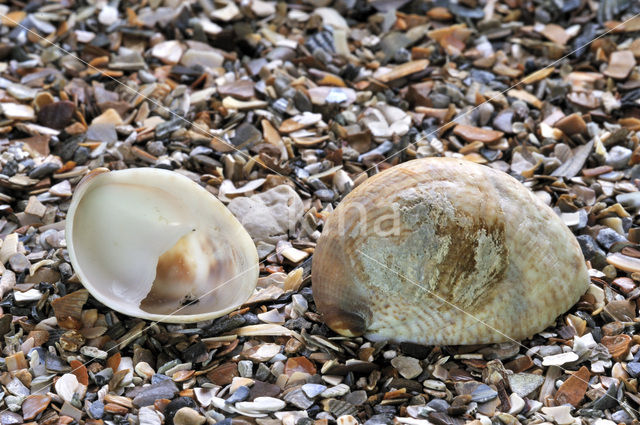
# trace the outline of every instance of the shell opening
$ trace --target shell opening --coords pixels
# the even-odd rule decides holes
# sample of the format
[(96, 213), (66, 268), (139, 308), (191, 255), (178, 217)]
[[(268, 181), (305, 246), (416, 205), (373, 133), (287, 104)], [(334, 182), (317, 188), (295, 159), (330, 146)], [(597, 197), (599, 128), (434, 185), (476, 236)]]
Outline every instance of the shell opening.
[(326, 313), (323, 317), (327, 325), (333, 330), (341, 335), (348, 337), (355, 337), (363, 335), (367, 329), (367, 322), (362, 316), (354, 312), (343, 311), (334, 312), (332, 311)]
[(95, 298), (117, 311), (133, 316), (178, 323), (206, 320), (221, 316), (242, 304), (254, 290), (258, 275), (258, 261), (256, 249), (248, 234), (226, 208), (212, 195), (184, 176), (163, 170), (147, 169), (129, 169), (95, 175), (76, 191), (67, 218), (67, 241), (73, 266), (80, 279)]
[[(183, 236), (169, 249), (159, 256), (155, 270), (155, 275), (150, 289), (140, 304), (140, 308), (147, 312), (155, 314), (170, 314), (178, 310), (180, 314), (201, 314), (213, 310), (224, 308), (232, 299), (233, 291), (226, 291), (220, 290), (235, 277), (229, 271), (235, 271), (232, 263), (238, 259), (232, 248), (216, 247), (206, 235), (204, 231), (191, 230)], [(211, 286), (214, 281), (216, 286)]]

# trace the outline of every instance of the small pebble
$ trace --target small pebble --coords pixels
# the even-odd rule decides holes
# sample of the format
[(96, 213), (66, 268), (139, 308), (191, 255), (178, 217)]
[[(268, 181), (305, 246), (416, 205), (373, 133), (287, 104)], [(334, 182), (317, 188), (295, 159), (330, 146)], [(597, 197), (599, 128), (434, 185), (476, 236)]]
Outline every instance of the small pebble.
[(318, 396), (324, 392), (327, 388), (326, 386), (318, 384), (304, 384), (301, 389), (305, 393), (307, 397), (312, 398), (314, 398)]
[(173, 418), (174, 425), (201, 425), (206, 422), (206, 418), (198, 413), (197, 411), (189, 407), (181, 407), (175, 414)]
[(401, 376), (407, 379), (411, 379), (415, 378), (421, 374), (423, 369), (420, 365), (419, 360), (411, 357), (399, 356), (392, 359), (391, 362), (392, 366), (397, 369)]

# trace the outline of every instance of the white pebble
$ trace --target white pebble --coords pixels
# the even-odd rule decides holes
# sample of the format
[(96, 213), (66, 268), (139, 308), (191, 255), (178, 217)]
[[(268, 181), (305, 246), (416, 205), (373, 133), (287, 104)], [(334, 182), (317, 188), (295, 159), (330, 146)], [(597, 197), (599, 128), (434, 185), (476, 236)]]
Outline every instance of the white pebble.
[(508, 413), (511, 415), (516, 415), (520, 413), (523, 409), (525, 405), (525, 401), (517, 394), (516, 393), (512, 393), (510, 397), (510, 400), (511, 408)]
[(561, 353), (556, 355), (547, 356), (543, 358), (543, 366), (560, 366), (578, 360), (579, 356), (573, 352), (569, 352), (565, 353)]
[(344, 416), (340, 416), (337, 420), (337, 424), (340, 425), (358, 425), (358, 421), (351, 415), (342, 415)]
[(118, 19), (118, 13), (117, 9), (109, 5), (105, 5), (98, 16), (98, 19), (101, 24), (108, 26), (114, 24)]
[(63, 375), (56, 381), (55, 386), (56, 393), (64, 400), (70, 403), (72, 400), (74, 394), (78, 388), (79, 383), (75, 375), (68, 373)]
[(139, 409), (138, 418), (141, 425), (161, 425), (164, 420), (164, 416), (154, 408), (150, 406), (144, 406)]
[(135, 367), (135, 371), (137, 375), (145, 379), (150, 379), (155, 373), (154, 369), (146, 362), (139, 362)]

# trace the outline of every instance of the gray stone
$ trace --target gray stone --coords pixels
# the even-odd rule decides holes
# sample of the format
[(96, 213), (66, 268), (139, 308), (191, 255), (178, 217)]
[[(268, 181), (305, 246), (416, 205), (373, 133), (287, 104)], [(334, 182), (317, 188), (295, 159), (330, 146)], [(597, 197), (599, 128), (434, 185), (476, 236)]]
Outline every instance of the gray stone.
[(449, 6), (449, 10), (454, 14), (460, 18), (475, 19), (482, 19), (484, 16), (484, 12), (482, 8), (477, 8), (471, 9), (455, 3), (453, 3)]
[(97, 385), (100, 386), (107, 384), (109, 381), (113, 376), (113, 370), (110, 368), (106, 368), (92, 376)]
[(283, 398), (283, 400), (292, 405), (300, 409), (307, 409), (312, 406), (314, 402), (309, 398), (305, 394), (301, 389), (296, 389), (286, 394)]
[(331, 387), (327, 389), (321, 393), (321, 397), (326, 398), (331, 398), (340, 397), (348, 393), (350, 389), (348, 385), (344, 384), (338, 384), (338, 385)]
[(295, 50), (288, 47), (283, 46), (279, 46), (270, 51), (267, 55), (267, 59), (273, 61), (278, 60), (287, 61), (292, 60), (295, 56)]
[(382, 413), (374, 415), (365, 422), (364, 425), (390, 425), (394, 423), (394, 414), (390, 413)]
[(101, 142), (111, 143), (115, 143), (118, 139), (115, 125), (111, 123), (96, 123), (91, 125), (88, 129), (86, 134), (87, 140)]
[(73, 161), (77, 163), (79, 165), (86, 163), (89, 158), (91, 153), (90, 149), (84, 146), (79, 146), (76, 150), (73, 155)]
[(606, 253), (601, 249), (593, 238), (589, 235), (580, 235), (576, 237), (576, 238), (582, 250), (584, 256), (586, 260), (591, 261), (593, 267), (600, 268), (604, 267), (607, 263), (606, 262)]
[(611, 414), (611, 418), (614, 422), (618, 424), (623, 423), (625, 424), (632, 423), (633, 419), (625, 410), (621, 409)]
[(539, 388), (543, 383), (545, 379), (544, 376), (537, 375), (528, 373), (518, 373), (508, 376), (509, 384), (513, 392), (524, 398), (528, 396)]
[(251, 76), (254, 76), (258, 74), (262, 68), (266, 66), (269, 62), (264, 58), (258, 58), (252, 60), (248, 62), (246, 66)]
[(191, 67), (198, 65), (204, 68), (216, 68), (222, 66), (224, 61), (224, 57), (219, 53), (215, 51), (208, 51), (192, 49), (188, 49), (184, 54), (181, 59), (181, 63), (186, 66)]
[(432, 92), (429, 96), (433, 104), (433, 107), (438, 108), (445, 108), (449, 106), (451, 102), (451, 101), (450, 97), (444, 94)]
[(230, 397), (225, 400), (225, 403), (229, 404), (233, 404), (233, 403), (245, 401), (249, 396), (250, 391), (248, 387), (243, 385), (244, 386), (239, 386), (236, 390)]
[[(25, 398), (26, 397), (9, 395), (4, 398), (5, 405), (12, 411), (15, 412), (19, 410), (20, 410), (21, 406), (25, 399)], [(0, 416), (0, 424), (4, 424), (3, 423)]]
[(250, 360), (242, 360), (238, 362), (238, 371), (241, 377), (250, 378), (252, 377), (253, 373), (253, 362)]
[(606, 409), (611, 409), (618, 405), (617, 395), (618, 389), (618, 385), (614, 384), (609, 387), (606, 393), (599, 398), (595, 400), (594, 405), (593, 403), (592, 408), (598, 410), (602, 411)]
[(95, 419), (101, 419), (104, 413), (104, 403), (99, 400), (95, 400), (89, 407), (88, 412), (91, 417)]
[(240, 149), (250, 148), (257, 143), (262, 140), (262, 132), (258, 130), (255, 126), (245, 122), (240, 125), (236, 130), (235, 135), (231, 140), (231, 143), (235, 146)]
[(480, 126), (484, 126), (490, 121), (491, 117), (495, 110), (491, 103), (486, 102), (479, 105), (477, 111), (477, 124)]
[(602, 228), (598, 233), (596, 237), (596, 241), (605, 249), (610, 250), (613, 245), (617, 243), (628, 243), (628, 240), (623, 236), (618, 233), (614, 230), (610, 228)]
[(319, 384), (315, 384), (309, 383), (310, 384), (306, 384), (301, 387), (302, 391), (310, 398), (314, 398), (321, 394), (321, 393), (327, 389), (327, 387), (323, 385)]
[(80, 353), (86, 356), (91, 357), (97, 359), (106, 359), (108, 355), (108, 353), (104, 351), (100, 350), (95, 347), (85, 346), (84, 346), (80, 349)]
[(59, 164), (52, 162), (46, 162), (31, 170), (28, 175), (30, 178), (37, 179), (41, 179), (50, 175), (60, 168)]
[(160, 366), (157, 371), (158, 374), (164, 374), (169, 370), (181, 363), (182, 362), (178, 359), (174, 359), (174, 360), (169, 361)]
[(368, 397), (366, 391), (362, 390), (357, 390), (359, 391), (355, 391), (348, 394), (344, 397), (344, 401), (357, 406), (364, 404)]
[(611, 165), (614, 169), (618, 170), (622, 169), (626, 167), (630, 159), (632, 154), (631, 150), (622, 146), (613, 146), (609, 151), (606, 156), (606, 165)]
[(269, 377), (271, 373), (269, 367), (263, 363), (260, 363), (256, 372), (255, 377), (257, 379), (260, 381), (266, 381)]
[(627, 365), (626, 369), (630, 376), (634, 378), (640, 375), (640, 362), (628, 362)]
[(624, 207), (631, 208), (640, 208), (640, 190), (635, 192), (626, 193), (618, 194), (616, 197), (616, 201), (623, 205)]
[(385, 55), (386, 58), (391, 58), (398, 51), (410, 45), (411, 41), (403, 32), (394, 31), (389, 33), (383, 37), (380, 43), (380, 46)]
[(25, 254), (17, 253), (12, 255), (9, 259), (9, 263), (11, 267), (11, 269), (17, 273), (21, 273), (28, 269), (31, 265), (30, 261), (26, 258)]
[(174, 131), (180, 129), (184, 125), (184, 121), (181, 117), (176, 117), (171, 120), (157, 125), (155, 128), (155, 133), (156, 137), (161, 139), (165, 137), (170, 135)]
[(415, 378), (421, 374), (423, 370), (420, 364), (419, 360), (411, 357), (402, 356), (398, 356), (391, 360), (392, 365), (398, 372), (402, 376), (407, 379), (411, 379)]
[(445, 400), (436, 398), (428, 402), (426, 406), (438, 412), (446, 412), (449, 407), (450, 407), (449, 403)]
[(65, 362), (59, 357), (49, 353), (50, 352), (45, 352), (44, 358), (47, 371), (59, 373), (64, 373), (71, 370), (67, 363)]
[(13, 378), (6, 386), (7, 390), (12, 394), (16, 396), (23, 397), (30, 395), (30, 390), (17, 378)]
[(544, 357), (556, 355), (564, 353), (561, 347), (557, 345), (551, 345), (549, 346), (541, 346), (538, 352), (539, 357)]
[(480, 384), (471, 394), (473, 402), (482, 403), (492, 400), (498, 396), (497, 391), (485, 384)]
[(316, 197), (322, 201), (327, 202), (332, 201), (335, 197), (335, 193), (333, 190), (327, 189), (321, 189), (316, 191), (315, 190), (314, 194)]
[(147, 152), (155, 156), (159, 156), (164, 155), (167, 151), (166, 147), (164, 145), (161, 141), (152, 141), (147, 143), (146, 148)]
[(504, 110), (497, 114), (493, 121), (493, 125), (495, 129), (502, 131), (505, 133), (512, 133), (512, 122), (514, 114), (512, 110), (508, 109)]
[(281, 185), (264, 192), (248, 197), (240, 197), (232, 199), (228, 206), (229, 210), (235, 215), (256, 243), (261, 242), (275, 244), (279, 240), (286, 239), (295, 229), (296, 224), (302, 219), (304, 211), (301, 198), (290, 186)]
[(134, 51), (129, 53), (115, 56), (109, 64), (109, 68), (121, 70), (126, 71), (131, 71), (138, 70), (146, 68), (146, 63), (144, 59), (140, 53)]
[(16, 413), (7, 410), (3, 410), (0, 414), (0, 423), (1, 425), (5, 425), (22, 424), (24, 421), (22, 416)]
[(170, 380), (166, 380), (161, 382), (144, 387), (143, 387), (141, 392), (134, 397), (133, 403), (136, 407), (140, 407), (153, 404), (155, 400), (163, 398), (172, 399), (178, 391), (178, 389), (174, 382)]

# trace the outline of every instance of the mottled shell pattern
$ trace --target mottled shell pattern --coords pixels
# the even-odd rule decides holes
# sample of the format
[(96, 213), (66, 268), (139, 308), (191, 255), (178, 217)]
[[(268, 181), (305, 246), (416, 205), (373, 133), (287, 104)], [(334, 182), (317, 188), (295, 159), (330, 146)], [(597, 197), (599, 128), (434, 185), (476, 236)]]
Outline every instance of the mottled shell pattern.
[(503, 172), (463, 160), (447, 158), (426, 158), (406, 162), (371, 177), (347, 195), (327, 220), (313, 257), (312, 277), (314, 299), (328, 326), (344, 336), (363, 335), (372, 340), (408, 341), (425, 344), (473, 344), (525, 339), (542, 330), (570, 308), (588, 288), (589, 278), (581, 250), (573, 234), (552, 210), (515, 179)]

